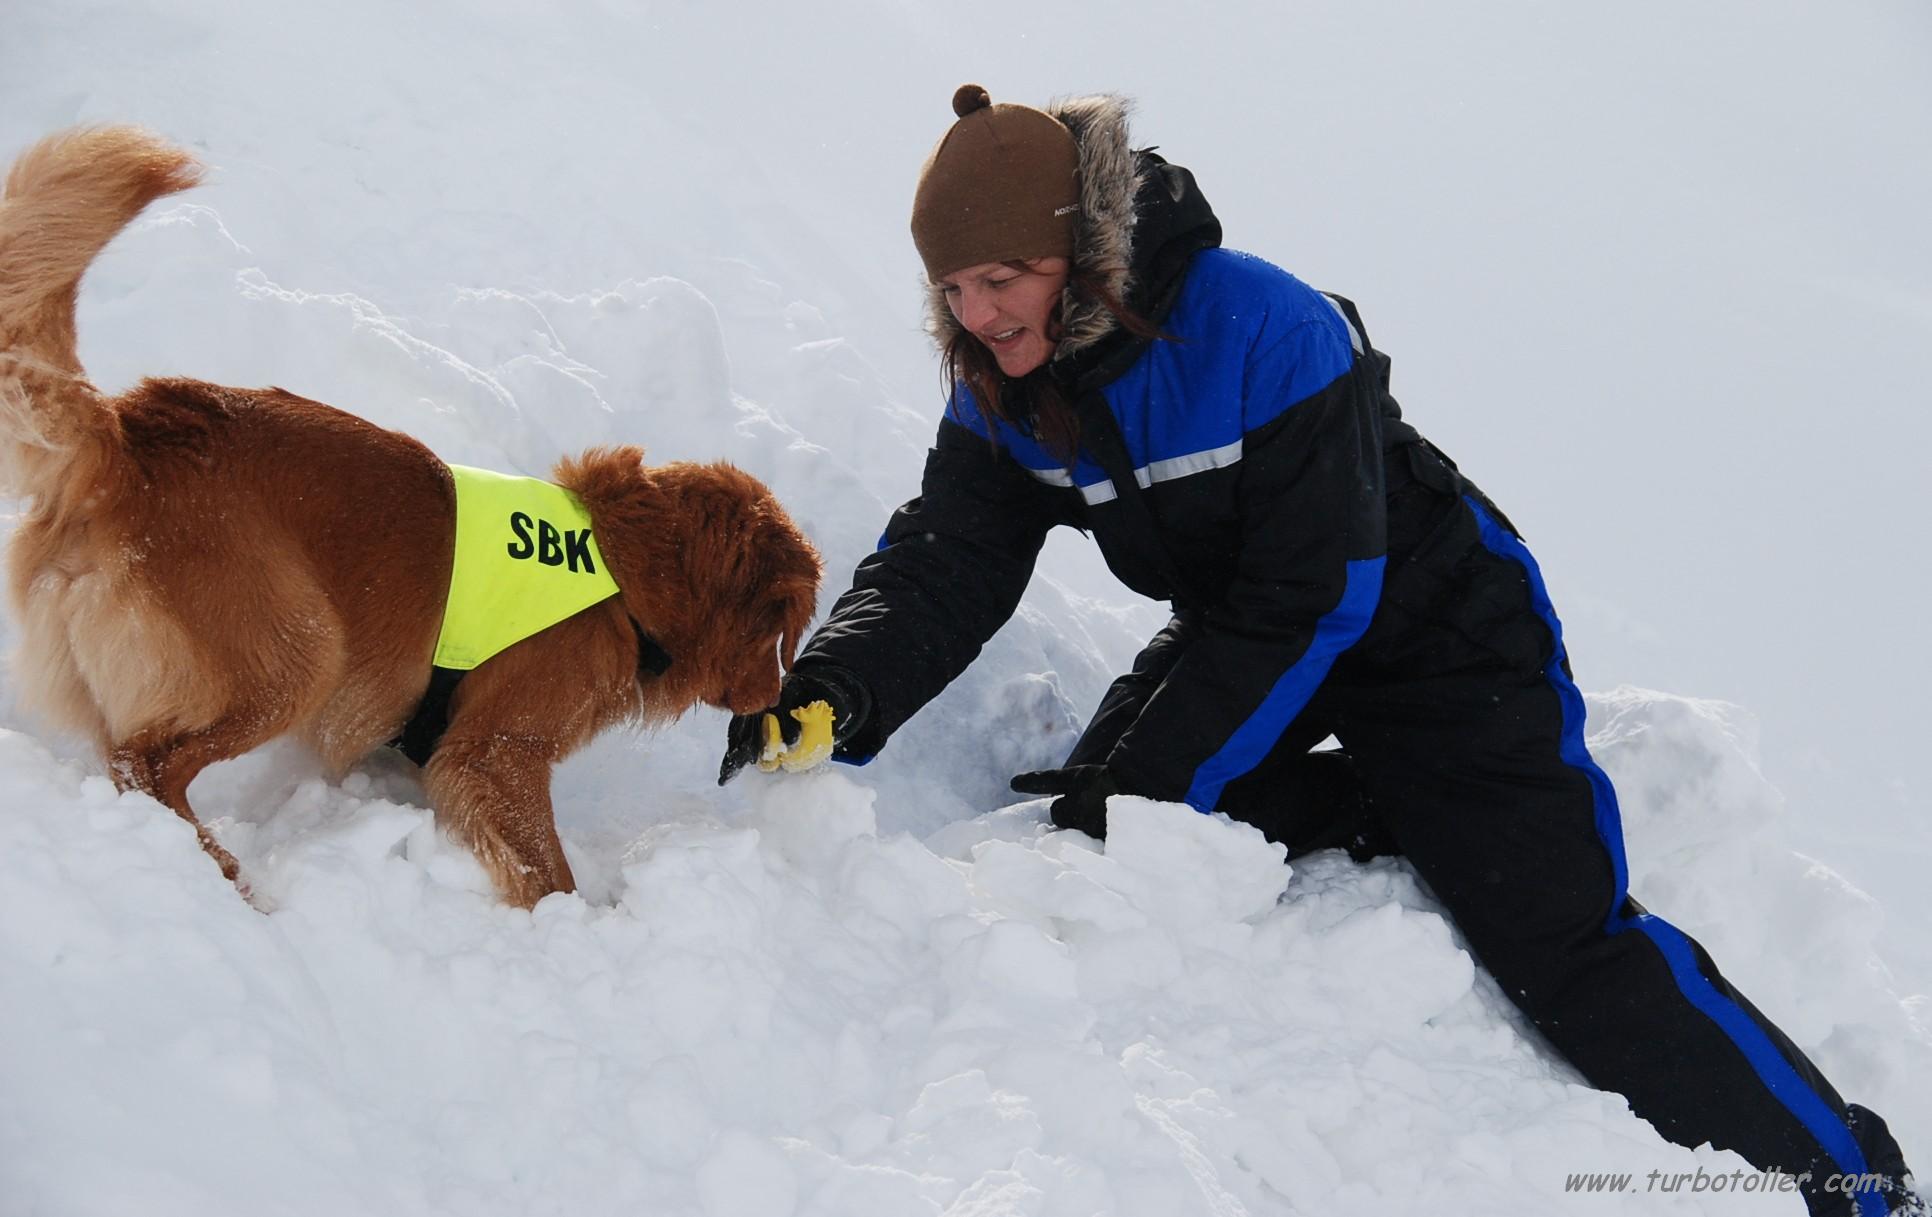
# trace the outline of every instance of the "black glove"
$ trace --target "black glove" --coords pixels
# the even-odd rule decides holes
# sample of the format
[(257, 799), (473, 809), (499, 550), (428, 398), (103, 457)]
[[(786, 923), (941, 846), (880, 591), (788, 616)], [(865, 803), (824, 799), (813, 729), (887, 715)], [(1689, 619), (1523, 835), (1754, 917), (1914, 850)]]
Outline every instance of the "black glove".
[[(793, 671), (784, 678), (779, 703), (759, 713), (733, 716), (727, 728), (727, 748), (722, 761), (718, 781), (723, 786), (747, 765), (757, 763), (762, 768), (806, 769), (823, 762), (830, 753), (830, 747), (850, 737), (869, 706), (869, 698), (856, 679), (841, 671)], [(830, 740), (823, 739), (823, 727), (814, 726), (821, 737), (807, 743), (811, 756), (786, 756), (799, 742), (808, 722), (823, 723), (824, 712), (809, 709), (820, 704), (830, 709)], [(774, 738), (778, 746), (774, 751), (767, 748)]]
[(1123, 793), (1113, 773), (1103, 764), (1085, 764), (1019, 774), (1011, 779), (1010, 788), (1017, 793), (1040, 795), (1056, 795), (1049, 812), (1052, 823), (1059, 829), (1076, 829), (1103, 841), (1107, 835), (1106, 802), (1109, 795)]

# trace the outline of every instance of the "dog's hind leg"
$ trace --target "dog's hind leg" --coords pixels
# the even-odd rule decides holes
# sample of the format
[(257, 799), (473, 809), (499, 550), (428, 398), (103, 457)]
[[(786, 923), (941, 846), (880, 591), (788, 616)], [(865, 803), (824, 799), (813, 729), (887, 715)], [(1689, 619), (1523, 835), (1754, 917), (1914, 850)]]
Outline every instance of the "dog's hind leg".
[(110, 773), (119, 789), (140, 791), (156, 799), (194, 827), (202, 847), (245, 896), (250, 895), (236, 859), (198, 819), (187, 798), (187, 790), (196, 776), (212, 763), (237, 756), (281, 734), (287, 725), (286, 716), (252, 707), (249, 711), (229, 714), (206, 727), (191, 731), (146, 730), (112, 747), (107, 756)]

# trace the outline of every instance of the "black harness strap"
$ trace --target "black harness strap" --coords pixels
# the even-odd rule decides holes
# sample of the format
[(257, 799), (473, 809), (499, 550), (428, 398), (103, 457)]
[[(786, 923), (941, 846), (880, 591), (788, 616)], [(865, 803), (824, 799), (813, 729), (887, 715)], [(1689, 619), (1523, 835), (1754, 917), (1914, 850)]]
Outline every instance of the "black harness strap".
[(418, 766), (426, 765), (436, 745), (447, 728), (450, 701), (457, 686), (467, 674), (466, 670), (437, 666), (432, 668), (429, 685), (411, 718), (406, 722), (400, 734), (387, 745), (397, 749)]
[[(450, 703), (456, 689), (468, 672), (464, 670), (435, 666), (423, 697), (397, 737), (389, 741), (387, 746), (394, 747), (419, 767), (426, 765), (449, 724)], [(672, 657), (634, 618), (630, 618), (639, 646), (639, 675), (660, 676), (671, 666)]]
[(654, 676), (662, 676), (672, 664), (672, 656), (655, 639), (651, 637), (635, 619), (630, 618), (639, 644), (639, 670)]

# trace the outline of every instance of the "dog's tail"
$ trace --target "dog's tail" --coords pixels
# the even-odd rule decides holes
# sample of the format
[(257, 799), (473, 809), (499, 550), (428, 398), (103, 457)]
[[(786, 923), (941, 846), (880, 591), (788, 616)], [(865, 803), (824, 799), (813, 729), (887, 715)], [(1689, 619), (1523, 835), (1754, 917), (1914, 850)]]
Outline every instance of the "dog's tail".
[(15, 160), (0, 196), (0, 445), (62, 450), (110, 425), (97, 392), (86, 382), (76, 349), (74, 310), (80, 278), (104, 246), (152, 201), (198, 184), (202, 170), (191, 154), (135, 127), (79, 127), (42, 140)]

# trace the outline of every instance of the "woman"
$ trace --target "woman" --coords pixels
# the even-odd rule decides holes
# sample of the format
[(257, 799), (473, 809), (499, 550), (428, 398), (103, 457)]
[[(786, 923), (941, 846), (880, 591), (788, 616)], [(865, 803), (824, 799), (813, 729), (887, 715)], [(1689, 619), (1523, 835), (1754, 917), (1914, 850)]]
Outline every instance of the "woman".
[[(1187, 171), (1129, 146), (1124, 102), (1110, 96), (1063, 101), (1047, 112), (1003, 103), (968, 85), (953, 98), (957, 121), (924, 165), (911, 226), (933, 288), (929, 321), (953, 389), (917, 498), (903, 507), (797, 662), (777, 707), (733, 721), (721, 782), (751, 761), (802, 769), (826, 757), (863, 762), (965, 667), (1016, 608), (1047, 530), (1060, 523), (1091, 530), (1113, 572), (1134, 591), (1173, 602), (1174, 616), (1111, 689), (1063, 768), (1015, 778), (1016, 791), (1054, 795), (1053, 823), (1104, 837), (1108, 795), (1128, 792), (1249, 819), (1296, 852), (1329, 845), (1406, 855), (1450, 912), (1482, 962), (1571, 1063), (1677, 1142), (1733, 1148), (1760, 1168), (1812, 1175), (1802, 1187), (1814, 1212), (1881, 1213), (1910, 1204), (1901, 1154), (1881, 1118), (1843, 1102), (1798, 1049), (1725, 982), (1698, 944), (1630, 899), (1614, 791), (1583, 745), (1584, 711), (1537, 566), (1504, 515), (1406, 422), (1388, 391), (1389, 359), (1371, 345), (1356, 310), (1259, 259), (1219, 248), (1220, 226)], [(1849, 1201), (1828, 1176), (1882, 1174), (1885, 1188)], [(1332, 733), (1347, 756), (1308, 751)]]

